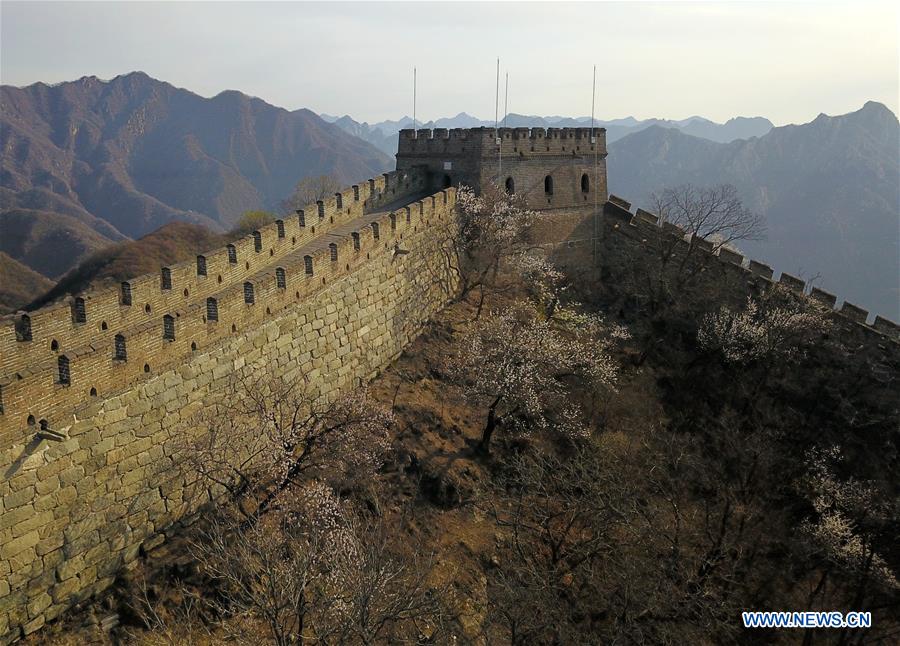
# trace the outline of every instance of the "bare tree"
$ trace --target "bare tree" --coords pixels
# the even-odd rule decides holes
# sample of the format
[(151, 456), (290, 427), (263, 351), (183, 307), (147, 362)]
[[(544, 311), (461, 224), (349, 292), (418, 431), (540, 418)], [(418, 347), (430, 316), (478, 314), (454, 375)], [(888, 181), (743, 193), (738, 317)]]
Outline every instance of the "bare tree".
[(496, 288), (499, 270), (503, 260), (524, 248), (528, 229), (536, 214), (526, 209), (521, 196), (511, 195), (496, 185), (490, 184), (477, 196), (469, 187), (459, 187), (456, 207), (458, 226), (454, 234), (442, 241), (442, 249), (448, 265), (457, 275), (459, 280), (460, 299), (464, 299), (475, 290), (480, 291), (479, 315), (483, 304), (486, 290)]
[(580, 409), (566, 397), (574, 385), (587, 383), (600, 388), (614, 388), (618, 369), (606, 351), (606, 344), (611, 340), (598, 333), (599, 323), (593, 319), (578, 320), (582, 325), (568, 329), (565, 333), (548, 320), (539, 318), (529, 304), (521, 302), (503, 311), (493, 313), (475, 323), (466, 333), (458, 353), (448, 359), (450, 372), (459, 381), (464, 383), (468, 400), (488, 408), (479, 448), (483, 452), (488, 453), (493, 433), (500, 424), (526, 433), (533, 429), (555, 428), (571, 437), (584, 437), (587, 433)]
[(380, 464), (389, 446), (388, 432), (393, 422), (391, 412), (370, 399), (363, 388), (332, 400), (320, 395), (303, 377), (248, 377), (237, 375), (229, 385), (224, 397), (201, 418), (201, 427), (195, 437), (185, 439), (179, 451), (201, 483), (215, 484), (226, 491), (247, 517), (264, 513), (281, 492), (314, 476), (325, 474), (331, 478), (352, 478), (364, 473), (371, 475)]
[[(660, 222), (648, 232), (646, 223), (640, 229), (653, 249), (650, 254), (616, 253), (614, 249), (609, 257), (617, 257), (626, 281), (632, 282), (632, 296), (646, 302), (652, 312), (664, 310), (679, 302), (685, 296), (705, 293), (697, 288), (701, 277), (709, 266), (709, 253), (717, 253), (720, 249), (731, 248), (739, 241), (760, 239), (765, 234), (764, 220), (743, 205), (734, 186), (726, 184), (702, 188), (688, 184), (672, 188), (667, 188), (653, 195), (651, 200)], [(714, 285), (704, 284), (704, 288), (714, 293), (720, 293)], [(716, 281), (721, 283), (721, 277), (717, 276)]]
[[(201, 634), (204, 621), (211, 632), (241, 643), (307, 644), (433, 643), (444, 635), (446, 618), (444, 590), (427, 584), (432, 560), (421, 558), (416, 549), (392, 539), (391, 529), (381, 519), (365, 518), (322, 481), (311, 481), (298, 488), (280, 493), (278, 503), (248, 524), (230, 516), (227, 507), (206, 518), (206, 525), (192, 542), (191, 551), (209, 585), (187, 592), (181, 613), (166, 612), (147, 601), (138, 608), (150, 632), (141, 636), (144, 643), (176, 643), (180, 635)], [(187, 625), (173, 625), (172, 620), (187, 621)]]
[(491, 619), (504, 627), (512, 644), (551, 643), (592, 643), (590, 615), (603, 610), (604, 602), (592, 582), (599, 569), (612, 570), (619, 566), (626, 550), (621, 546), (623, 531), (634, 512), (633, 487), (623, 470), (617, 467), (599, 447), (588, 444), (562, 456), (541, 453), (521, 454), (507, 461), (505, 475), (499, 480), (500, 492), (486, 499), (488, 510), (495, 522), (508, 536), (507, 545), (490, 587)]
[(705, 238), (711, 241), (715, 250), (738, 241), (761, 239), (765, 232), (764, 220), (757, 214), (747, 209), (738, 196), (737, 190), (733, 185), (725, 184), (709, 187), (698, 187), (688, 184), (670, 188), (666, 188), (652, 196), (652, 201), (657, 214), (662, 222), (674, 224), (692, 236), (689, 244), (694, 245), (696, 237)]
[(299, 180), (290, 196), (282, 202), (283, 212), (290, 213), (308, 206), (333, 195), (344, 187), (338, 179), (330, 175), (304, 177)]

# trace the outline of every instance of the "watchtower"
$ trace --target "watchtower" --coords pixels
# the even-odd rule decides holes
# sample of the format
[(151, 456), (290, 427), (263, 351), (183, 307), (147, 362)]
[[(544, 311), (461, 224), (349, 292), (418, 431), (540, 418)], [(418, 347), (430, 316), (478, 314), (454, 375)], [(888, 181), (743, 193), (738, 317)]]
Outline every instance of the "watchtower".
[(604, 128), (482, 128), (469, 129), (400, 130), (397, 158), (397, 170), (421, 167), (427, 171), (429, 187), (434, 190), (451, 186), (468, 185), (479, 191), (490, 182), (495, 182), (509, 192), (524, 196), (530, 209), (538, 210), (570, 209), (604, 204), (608, 197), (606, 170), (606, 133)]

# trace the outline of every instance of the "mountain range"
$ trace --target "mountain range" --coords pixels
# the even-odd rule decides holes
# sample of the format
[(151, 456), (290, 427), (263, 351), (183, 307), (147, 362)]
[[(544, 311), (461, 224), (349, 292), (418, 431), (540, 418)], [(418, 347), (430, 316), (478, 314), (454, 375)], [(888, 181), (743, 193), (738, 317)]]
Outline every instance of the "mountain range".
[[(635, 132), (655, 126), (675, 129), (688, 134), (719, 142), (727, 142), (761, 136), (773, 128), (773, 123), (762, 117), (735, 117), (722, 124), (697, 116), (681, 120), (651, 119), (639, 120), (633, 117), (610, 120), (594, 120), (594, 126), (606, 128), (608, 144)], [(333, 123), (347, 132), (365, 140), (389, 155), (396, 154), (399, 130), (414, 127), (413, 118), (406, 116), (397, 121), (389, 120), (371, 124), (358, 122), (347, 115), (338, 117), (321, 113), (323, 120)], [(511, 113), (501, 120), (501, 125), (505, 127), (590, 127), (591, 117), (531, 116)], [(453, 128), (494, 127), (494, 120), (481, 120), (464, 112), (451, 117), (425, 122), (415, 122), (417, 128)]]
[(839, 116), (820, 115), (810, 123), (774, 128), (764, 136), (722, 144), (686, 134), (679, 130), (654, 126), (630, 135), (609, 145), (608, 168), (610, 191), (640, 205), (650, 205), (650, 194), (663, 188), (688, 183), (703, 185), (730, 183), (737, 187), (746, 206), (766, 217), (768, 232), (765, 240), (739, 244), (745, 253), (790, 273), (814, 280), (816, 285), (893, 320), (900, 320), (900, 126), (896, 116), (883, 104), (868, 101), (859, 111)]
[[(106, 276), (117, 276), (144, 255), (157, 260), (193, 253), (194, 244), (206, 244), (198, 228), (178, 229), (177, 224), (204, 226), (211, 236), (229, 228), (244, 211), (275, 207), (304, 175), (331, 175), (348, 184), (392, 168), (398, 129), (413, 125), (410, 118), (370, 125), (303, 110), (288, 111), (232, 90), (207, 99), (138, 72), (103, 81), (92, 76), (52, 86), (40, 83), (23, 88), (0, 86), (0, 291), (0, 307), (13, 308), (31, 301), (83, 260)], [(596, 122), (607, 129), (609, 190), (647, 208), (651, 192), (682, 183), (706, 185), (728, 182), (737, 186), (746, 204), (768, 220), (767, 240), (742, 243), (742, 251), (781, 270), (816, 279), (819, 286), (884, 316), (900, 320), (900, 127), (894, 114), (881, 104), (870, 102), (854, 113), (832, 117), (821, 115), (809, 124), (773, 127), (769, 120), (737, 118), (720, 125), (697, 116), (682, 121), (623, 119)], [(589, 118), (507, 116), (508, 126), (589, 126)], [(421, 127), (469, 127), (492, 124), (463, 113)], [(129, 242), (165, 226), (169, 228), (148, 241), (150, 252)]]
[(229, 228), (244, 211), (271, 208), (287, 197), (298, 180), (309, 175), (331, 175), (348, 184), (392, 168), (392, 160), (373, 146), (304, 109), (288, 111), (233, 90), (208, 99), (135, 71), (105, 82), (92, 76), (51, 86), (40, 82), (23, 88), (0, 86), (0, 250), (49, 278), (57, 278), (92, 252), (113, 242), (137, 238), (173, 221), (197, 224), (219, 231)]

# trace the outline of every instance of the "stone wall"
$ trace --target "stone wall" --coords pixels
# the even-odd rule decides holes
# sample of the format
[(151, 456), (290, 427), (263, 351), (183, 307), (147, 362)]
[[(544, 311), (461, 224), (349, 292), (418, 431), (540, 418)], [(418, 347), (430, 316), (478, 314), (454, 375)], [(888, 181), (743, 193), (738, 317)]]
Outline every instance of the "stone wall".
[[(0, 318), (0, 448), (28, 440), (43, 424), (52, 429), (69, 424), (73, 409), (94, 397), (103, 397), (129, 383), (140, 381), (228, 334), (241, 330), (254, 317), (243, 302), (244, 282), (253, 285), (257, 302), (265, 309), (267, 298), (278, 300), (287, 293), (302, 295), (320, 285), (321, 270), (330, 271), (329, 250), (323, 239), (336, 233), (345, 247), (351, 244), (348, 224), (403, 199), (410, 200), (425, 193), (425, 176), (412, 170), (388, 173), (347, 189), (222, 248), (211, 250), (194, 260), (162, 268), (159, 273), (140, 276), (120, 284), (102, 286), (32, 312)], [(300, 249), (312, 244), (316, 277), (306, 275)], [(164, 317), (175, 318), (175, 340), (163, 342)], [(206, 321), (207, 298), (215, 299), (219, 310), (218, 322)], [(285, 270), (286, 289), (275, 290), (275, 270), (279, 267)], [(126, 348), (126, 359), (117, 359), (116, 350), (117, 335)], [(68, 384), (60, 379), (60, 360), (68, 364)], [(341, 251), (341, 258), (359, 258)]]
[[(870, 317), (869, 312), (847, 301), (840, 302), (837, 296), (820, 289), (793, 275), (783, 272), (779, 275), (768, 265), (745, 257), (741, 254), (697, 236), (691, 236), (677, 226), (661, 221), (657, 215), (641, 209), (631, 212), (631, 204), (625, 200), (613, 195), (603, 207), (601, 233), (598, 249), (598, 256), (602, 265), (617, 267), (616, 274), (634, 274), (639, 284), (641, 271), (655, 271), (656, 264), (649, 262), (648, 254), (655, 255), (660, 244), (672, 249), (675, 257), (681, 259), (690, 252), (692, 260), (700, 269), (703, 284), (723, 299), (742, 302), (748, 294), (757, 293), (770, 285), (777, 283), (820, 304), (832, 313), (838, 330), (850, 336), (862, 335), (877, 340), (900, 341), (900, 325), (881, 316)], [(581, 237), (589, 236), (590, 223), (586, 218), (580, 229), (576, 229), (571, 235)]]
[[(261, 252), (241, 244), (237, 264), (242, 277), (221, 289), (208, 290), (218, 302), (219, 321), (208, 321), (204, 298), (179, 307), (150, 305), (156, 317), (130, 330), (126, 365), (110, 366), (113, 336), (100, 342), (103, 359), (72, 375), (71, 392), (79, 393), (47, 415), (59, 437), (55, 442), (38, 432), (23, 432), (18, 423), (6, 426), (0, 461), (0, 643), (8, 643), (41, 627), (73, 604), (109, 587), (119, 569), (164, 540), (165, 530), (203, 502), (183, 496), (186, 483), (174, 457), (179, 438), (195, 426), (196, 416), (221, 393), (234, 374), (304, 374), (325, 393), (336, 393), (373, 376), (399, 354), (429, 318), (446, 303), (456, 285), (438, 248), (441, 230), (454, 226), (455, 191), (450, 189), (390, 212), (378, 212), (349, 219), (316, 214), (316, 221), (335, 225), (304, 245), (290, 240), (302, 232), (294, 226), (281, 239), (277, 230), (265, 233)], [(205, 292), (189, 268), (174, 277), (173, 291)], [(159, 325), (160, 309), (177, 313), (174, 340), (165, 340)], [(277, 244), (291, 246), (275, 261), (246, 274), (245, 257), (275, 258)], [(218, 286), (215, 276), (228, 264), (228, 257), (209, 259), (206, 280)], [(161, 287), (151, 280), (132, 297), (133, 307), (143, 311), (144, 298)], [(244, 302), (243, 282), (256, 285), (254, 304)], [(105, 387), (93, 398), (86, 391), (93, 378)], [(279, 286), (275, 271), (286, 269), (287, 286)], [(72, 357), (85, 363), (96, 349)], [(56, 384), (49, 384), (55, 397), (61, 397)], [(41, 334), (41, 347), (48, 344), (48, 334)]]

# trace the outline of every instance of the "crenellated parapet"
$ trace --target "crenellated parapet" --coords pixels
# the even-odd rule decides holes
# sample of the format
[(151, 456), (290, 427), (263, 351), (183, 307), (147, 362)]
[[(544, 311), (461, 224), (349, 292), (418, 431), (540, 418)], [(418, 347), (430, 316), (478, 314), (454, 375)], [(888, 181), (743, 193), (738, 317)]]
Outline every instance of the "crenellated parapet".
[[(32, 312), (22, 312), (0, 319), (0, 447), (19, 441), (44, 425), (63, 423), (66, 411), (147, 377), (203, 348), (262, 320), (365, 262), (372, 253), (390, 248), (407, 230), (445, 210), (443, 200), (455, 201), (455, 189), (439, 192), (441, 208), (436, 209), (434, 197), (413, 202), (411, 209), (385, 212), (383, 208), (424, 194), (424, 176), (413, 169), (383, 174), (300, 210), (231, 243), (199, 255), (193, 260), (160, 268), (158, 273), (138, 276), (118, 284), (98, 286)], [(253, 303), (244, 299), (248, 284), (253, 290)], [(379, 230), (379, 240), (374, 242), (372, 223)], [(332, 260), (335, 249), (339, 261)]]
[(482, 127), (469, 129), (403, 129), (399, 134), (398, 157), (443, 154), (484, 156), (494, 158), (498, 153), (512, 155), (529, 156), (564, 155), (569, 156), (606, 155), (606, 132), (604, 128), (501, 128)]
[(845, 300), (838, 308), (839, 298), (794, 275), (784, 272), (777, 276), (773, 268), (768, 265), (746, 257), (736, 251), (718, 243), (692, 235), (674, 224), (663, 221), (659, 216), (640, 208), (631, 214), (631, 203), (618, 196), (610, 195), (605, 213), (612, 221), (612, 229), (630, 233), (637, 239), (647, 243), (653, 235), (667, 235), (685, 250), (692, 247), (709, 257), (713, 261), (726, 264), (743, 273), (748, 281), (755, 281), (764, 285), (777, 283), (796, 293), (803, 295), (843, 319), (896, 341), (900, 341), (900, 325), (881, 316), (876, 316), (869, 324), (870, 312)]

